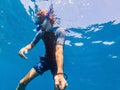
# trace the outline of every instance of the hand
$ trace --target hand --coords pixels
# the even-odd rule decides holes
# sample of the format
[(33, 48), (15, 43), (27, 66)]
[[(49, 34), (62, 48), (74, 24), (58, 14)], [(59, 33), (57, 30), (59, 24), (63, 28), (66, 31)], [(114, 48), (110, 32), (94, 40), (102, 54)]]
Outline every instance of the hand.
[(60, 90), (64, 90), (68, 85), (67, 81), (65, 79), (63, 74), (58, 74), (57, 76), (56, 74), (54, 78), (55, 82), (55, 88), (59, 88)]
[(27, 48), (24, 48), (20, 49), (20, 50), (18, 54), (23, 58), (26, 59), (28, 58), (24, 55), (24, 53), (28, 53), (28, 49)]

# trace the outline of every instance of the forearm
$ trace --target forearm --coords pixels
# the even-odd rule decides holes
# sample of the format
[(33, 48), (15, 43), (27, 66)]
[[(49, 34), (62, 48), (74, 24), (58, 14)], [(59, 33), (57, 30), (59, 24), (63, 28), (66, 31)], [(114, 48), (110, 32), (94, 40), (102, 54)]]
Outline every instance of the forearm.
[(63, 73), (63, 57), (61, 57), (62, 55), (58, 56), (57, 56), (56, 60), (57, 66), (57, 73)]
[(63, 46), (61, 45), (57, 45), (56, 48), (56, 54), (55, 52), (56, 56), (57, 69), (57, 73), (54, 78), (55, 80), (55, 90), (64, 90), (67, 85), (68, 87), (67, 81), (65, 79), (64, 74), (65, 76), (63, 69)]
[(26, 50), (30, 50), (34, 47), (34, 43), (31, 42), (31, 43), (25, 46), (24, 48), (28, 49)]
[(56, 57), (57, 69), (57, 73), (63, 73), (63, 47), (61, 46), (57, 46), (56, 49)]

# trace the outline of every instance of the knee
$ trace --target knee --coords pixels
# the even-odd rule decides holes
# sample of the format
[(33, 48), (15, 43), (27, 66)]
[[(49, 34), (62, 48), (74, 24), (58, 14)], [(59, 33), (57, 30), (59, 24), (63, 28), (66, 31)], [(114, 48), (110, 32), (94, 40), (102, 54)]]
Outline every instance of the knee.
[(19, 85), (22, 86), (26, 86), (27, 84), (27, 82), (23, 79), (19, 81)]
[(17, 90), (25, 90), (25, 88), (27, 84), (23, 78), (22, 80), (20, 80), (16, 89)]

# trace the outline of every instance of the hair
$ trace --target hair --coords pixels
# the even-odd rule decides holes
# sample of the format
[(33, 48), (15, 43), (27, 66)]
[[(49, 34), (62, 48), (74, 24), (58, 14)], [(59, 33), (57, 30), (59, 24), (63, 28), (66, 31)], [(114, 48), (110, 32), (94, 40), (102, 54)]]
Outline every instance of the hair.
[[(39, 19), (38, 24), (42, 24), (44, 20), (45, 19), (48, 12), (48, 10), (42, 10), (40, 9), (36, 14)], [(52, 25), (56, 24), (55, 23), (55, 19), (54, 16), (53, 11), (52, 11), (49, 16), (50, 17), (48, 17)]]

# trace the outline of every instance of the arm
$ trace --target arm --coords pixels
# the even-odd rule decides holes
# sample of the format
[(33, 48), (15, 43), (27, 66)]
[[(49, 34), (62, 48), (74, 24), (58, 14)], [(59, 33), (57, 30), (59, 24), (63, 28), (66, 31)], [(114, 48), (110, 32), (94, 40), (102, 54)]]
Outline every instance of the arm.
[(31, 43), (20, 49), (19, 53), (18, 53), (22, 58), (27, 59), (27, 58), (24, 54), (24, 53), (28, 53), (28, 51), (32, 49), (38, 42), (42, 37), (43, 34), (40, 30), (36, 35)]
[(58, 89), (63, 90), (64, 90), (64, 88), (68, 85), (67, 82), (64, 77), (63, 64), (63, 46), (65, 37), (65, 33), (64, 30), (60, 29), (59, 28), (58, 33), (57, 42), (55, 55), (56, 57), (57, 71), (57, 73), (54, 78), (55, 80), (55, 90), (60, 90)]
[(57, 69), (57, 73), (63, 73), (63, 46), (61, 45), (57, 45), (56, 48), (56, 52), (55, 53), (56, 57)]
[(63, 49), (65, 38), (65, 30), (61, 28), (58, 28), (56, 32), (57, 34), (57, 40), (56, 45), (57, 43), (56, 47), (56, 51), (55, 54), (57, 66), (57, 73), (63, 73)]
[(24, 53), (28, 53), (28, 51), (32, 49), (34, 45), (34, 43), (32, 41), (31, 43), (20, 49), (19, 53), (18, 53), (22, 58), (27, 59), (27, 58), (24, 54)]
[[(63, 46), (61, 45), (57, 45), (56, 48), (56, 54), (55, 52), (56, 57), (57, 69), (57, 74), (55, 76), (55, 90), (59, 90), (60, 89), (60, 90), (64, 90), (65, 87), (68, 86), (67, 82), (64, 77), (63, 64)], [(58, 88), (59, 88), (59, 89), (58, 89)]]

